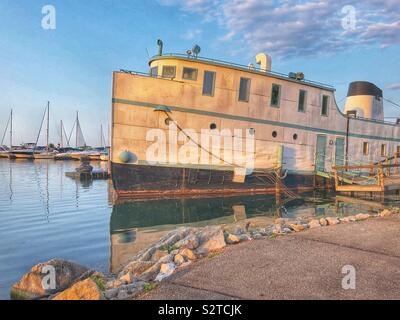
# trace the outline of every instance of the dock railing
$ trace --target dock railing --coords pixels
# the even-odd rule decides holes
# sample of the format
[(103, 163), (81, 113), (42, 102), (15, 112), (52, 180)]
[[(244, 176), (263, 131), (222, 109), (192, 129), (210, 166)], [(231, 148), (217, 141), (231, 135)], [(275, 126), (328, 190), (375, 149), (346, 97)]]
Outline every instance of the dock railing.
[[(398, 160), (400, 155), (397, 153), (391, 157), (387, 157), (383, 160), (372, 164), (350, 165), (334, 166), (332, 168), (334, 176), (336, 191), (345, 191), (384, 192), (388, 184), (400, 184), (400, 178), (399, 170), (400, 165)], [(345, 177), (351, 176), (354, 177), (350, 180)]]

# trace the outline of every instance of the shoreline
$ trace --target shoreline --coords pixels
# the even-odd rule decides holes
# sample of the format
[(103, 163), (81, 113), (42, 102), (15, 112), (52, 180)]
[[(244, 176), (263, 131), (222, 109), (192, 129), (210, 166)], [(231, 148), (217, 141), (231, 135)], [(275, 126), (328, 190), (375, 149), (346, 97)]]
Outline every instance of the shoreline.
[[(137, 253), (121, 270), (118, 274), (103, 274), (72, 262), (56, 259), (34, 266), (31, 271), (23, 276), (20, 281), (13, 285), (10, 292), (12, 299), (90, 300), (126, 300), (139, 299), (163, 283), (171, 276), (179, 274), (181, 270), (190, 270), (206, 258), (211, 258), (225, 251), (225, 247), (249, 241), (274, 239), (285, 235), (302, 233), (303, 231), (342, 224), (350, 224), (361, 221), (386, 218), (400, 213), (400, 208), (389, 208), (382, 211), (378, 214), (361, 214), (340, 218), (335, 217), (317, 218), (278, 218), (270, 225), (264, 228), (251, 229), (249, 224), (243, 229), (237, 225), (233, 231), (229, 232), (220, 226), (210, 226), (198, 228), (190, 227), (180, 227), (168, 233), (158, 241)], [(43, 288), (43, 281), (47, 279), (49, 266), (54, 267), (57, 287), (48, 289)]]

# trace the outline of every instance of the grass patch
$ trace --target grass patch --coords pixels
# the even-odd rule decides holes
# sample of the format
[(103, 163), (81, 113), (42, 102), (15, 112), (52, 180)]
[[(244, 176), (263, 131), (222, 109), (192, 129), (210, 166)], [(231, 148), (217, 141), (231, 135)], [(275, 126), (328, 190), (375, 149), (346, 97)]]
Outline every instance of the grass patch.
[(154, 283), (146, 283), (143, 288), (144, 291), (147, 292), (148, 292), (156, 288), (157, 285)]
[(173, 251), (179, 249), (176, 245), (170, 245), (168, 248), (168, 254), (169, 254)]
[(105, 291), (106, 289), (106, 285), (104, 279), (101, 277), (96, 275), (92, 275), (90, 278), (95, 282), (97, 286), (101, 291)]

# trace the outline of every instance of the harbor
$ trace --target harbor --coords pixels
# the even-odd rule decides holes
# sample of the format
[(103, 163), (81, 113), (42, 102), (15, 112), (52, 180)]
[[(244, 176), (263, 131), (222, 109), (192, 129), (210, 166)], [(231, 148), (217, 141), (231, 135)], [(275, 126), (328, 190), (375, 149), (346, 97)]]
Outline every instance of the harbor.
[[(99, 301), (108, 306), (116, 300), (128, 300), (152, 319), (168, 316), (250, 318), (253, 311), (261, 315), (268, 307), (254, 308), (245, 300), (399, 300), (400, 231), (400, 84), (398, 70), (400, 51), (400, 6), (393, 0), (358, 2), (315, 0), (256, 1), (252, 0), (162, 0), (133, 3), (128, 0), (48, 3), (4, 0), (1, 5), (0, 52), (0, 218), (0, 301)], [(180, 304), (169, 300), (200, 300), (210, 301)]]

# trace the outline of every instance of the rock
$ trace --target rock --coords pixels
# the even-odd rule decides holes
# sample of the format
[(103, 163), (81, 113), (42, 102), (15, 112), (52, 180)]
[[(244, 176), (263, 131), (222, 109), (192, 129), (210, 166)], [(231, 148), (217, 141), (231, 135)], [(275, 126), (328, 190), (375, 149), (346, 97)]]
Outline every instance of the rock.
[(341, 221), (339, 222), (346, 223), (350, 223), (352, 221), (350, 217), (345, 217), (338, 219)]
[(237, 235), (233, 234), (229, 234), (226, 238), (225, 240), (227, 244), (231, 244), (230, 245), (239, 243), (240, 241), (240, 237)]
[(219, 250), (225, 247), (226, 245), (222, 228), (218, 226), (210, 226), (202, 229), (198, 234), (200, 245), (196, 250), (196, 254), (205, 255), (211, 252)]
[(320, 225), (323, 226), (327, 226), (329, 224), (327, 219), (323, 218), (322, 217), (319, 221)]
[(162, 264), (160, 270), (160, 272), (155, 279), (155, 281), (159, 281), (160, 282), (166, 278), (172, 275), (176, 268), (176, 265), (173, 263), (168, 263), (166, 264)]
[(187, 248), (192, 250), (196, 249), (199, 245), (199, 240), (197, 236), (193, 234), (191, 234), (189, 235), (175, 244), (174, 246), (180, 249), (183, 248)]
[(282, 233), (282, 231), (283, 229), (281, 224), (275, 224), (273, 228), (273, 232), (274, 234), (278, 234)]
[(135, 277), (132, 272), (127, 272), (127, 273), (118, 279), (124, 284), (131, 284), (135, 279)]
[(292, 232), (292, 230), (290, 228), (286, 227), (285, 226), (282, 230), (282, 233), (287, 234)]
[(139, 276), (147, 270), (151, 268), (151, 267), (155, 265), (155, 261), (132, 261), (126, 266), (124, 268), (119, 275), (119, 278), (123, 277), (126, 274), (130, 272), (131, 273), (135, 276), (137, 277)]
[(104, 291), (104, 294), (103, 292), (105, 298), (109, 300), (115, 298), (118, 294), (119, 290), (116, 288), (112, 289), (111, 289)]
[(157, 249), (153, 254), (151, 258), (151, 261), (156, 262), (158, 261), (163, 257), (169, 254), (165, 251), (164, 251)]
[(260, 234), (263, 236), (268, 237), (272, 235), (273, 234), (274, 226), (269, 226), (271, 227), (268, 227), (264, 229), (260, 230)]
[(281, 225), (286, 224), (290, 221), (289, 220), (288, 218), (278, 218), (276, 219), (275, 219), (274, 223), (278, 225)]
[(240, 226), (236, 226), (234, 230), (233, 234), (239, 236), (243, 233), (242, 228), (241, 230)]
[(358, 221), (366, 220), (370, 218), (370, 215), (368, 214), (358, 214), (355, 216), (355, 220)]
[(340, 223), (339, 219), (335, 217), (329, 217), (327, 218), (326, 219), (326, 220), (329, 226), (330, 225), (335, 225)]
[(289, 224), (290, 228), (291, 228), (296, 232), (300, 232), (305, 230), (305, 226), (301, 224)]
[(321, 227), (319, 220), (314, 219), (310, 221), (309, 221), (308, 225), (310, 229)]
[(124, 282), (118, 279), (119, 280), (115, 280), (109, 281), (106, 283), (106, 289), (116, 289), (120, 287), (125, 284)]
[(125, 300), (135, 298), (138, 294), (142, 292), (145, 284), (145, 282), (141, 281), (136, 281), (131, 284), (123, 286), (118, 290), (117, 299), (120, 300)]
[[(36, 265), (16, 283), (12, 286), (10, 294), (12, 299), (36, 299), (41, 298), (63, 291), (83, 276), (90, 277), (91, 271), (87, 268), (69, 261), (58, 259), (54, 259), (47, 262)], [(55, 282), (55, 287), (51, 288), (51, 276), (52, 270), (54, 270)]]
[(185, 263), (185, 258), (180, 254), (176, 254), (178, 255), (175, 255), (174, 259), (174, 263), (178, 266), (184, 263)]
[(259, 233), (254, 233), (252, 236), (253, 239), (256, 240), (262, 240), (264, 237)]
[(190, 260), (196, 260), (197, 258), (193, 251), (189, 249), (186, 248), (180, 251), (180, 255), (181, 255), (186, 258)]
[(392, 211), (391, 211), (387, 209), (386, 209), (381, 212), (379, 214), (380, 217), (387, 217), (392, 215), (393, 214)]
[(242, 234), (241, 236), (240, 234), (240, 241), (243, 242), (249, 241), (252, 240), (250, 236), (246, 234)]
[(78, 282), (69, 288), (53, 297), (52, 300), (104, 300), (104, 296), (102, 292), (93, 279), (89, 278)]
[[(139, 276), (139, 279), (146, 282), (151, 281), (153, 281), (157, 276), (160, 271), (160, 268), (162, 263), (158, 262), (157, 263), (143, 273)], [(162, 258), (163, 259), (166, 257)]]

